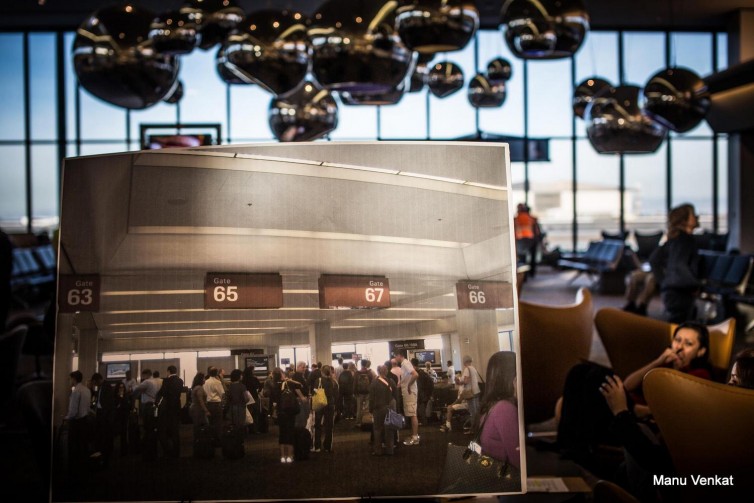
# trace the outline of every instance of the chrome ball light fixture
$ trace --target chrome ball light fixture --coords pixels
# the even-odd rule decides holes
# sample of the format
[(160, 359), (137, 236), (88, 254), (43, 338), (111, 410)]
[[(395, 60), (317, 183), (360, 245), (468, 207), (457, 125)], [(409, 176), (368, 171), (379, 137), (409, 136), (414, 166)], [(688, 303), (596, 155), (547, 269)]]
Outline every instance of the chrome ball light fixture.
[(432, 54), (440, 52), (449, 52), (463, 49), (473, 36), (479, 26), (479, 12), (473, 1), (467, 0), (401, 0), (401, 4), (396, 13), (395, 26), (402, 41), (412, 50), (424, 54)]
[(404, 94), (404, 82), (401, 82), (397, 87), (386, 92), (368, 93), (353, 93), (346, 91), (339, 92), (340, 99), (344, 105), (355, 106), (362, 106), (366, 105), (373, 106), (387, 106), (399, 103)]
[(191, 53), (197, 45), (199, 40), (199, 33), (202, 16), (201, 12), (189, 6), (184, 6), (177, 10), (166, 12), (159, 15), (152, 21), (148, 38), (152, 41), (153, 48), (160, 53), (176, 55), (183, 55)]
[(598, 77), (590, 77), (577, 85), (572, 100), (572, 108), (576, 116), (583, 119), (586, 108), (593, 100), (596, 95), (604, 90), (610, 89), (613, 86), (607, 81)]
[(503, 58), (495, 58), (488, 63), (487, 68), (487, 78), (491, 80), (500, 81), (508, 81), (512, 75), (512, 67), (510, 62)]
[(171, 90), (163, 100), (165, 103), (172, 104), (177, 104), (183, 98), (184, 92), (183, 84), (180, 80), (176, 80), (175, 84)]
[(217, 73), (221, 80), (227, 84), (235, 85), (252, 84), (253, 82), (233, 65), (229, 65), (226, 52), (227, 50), (227, 42), (220, 45), (215, 57), (215, 65)]
[(428, 75), (427, 82), (430, 92), (437, 97), (442, 98), (449, 96), (458, 91), (464, 86), (464, 76), (460, 67), (454, 63), (445, 61), (434, 64), (430, 70)]
[(265, 10), (251, 14), (239, 31), (228, 36), (225, 46), (226, 64), (235, 75), (243, 75), (245, 81), (256, 83), (273, 94), (282, 95), (295, 89), (304, 81), (309, 65), (309, 55), (310, 49), (305, 25), (306, 21), (302, 14), (283, 11)]
[(589, 17), (583, 0), (506, 0), (501, 10), (501, 20), (507, 45), (515, 56), (525, 59), (555, 59), (569, 57), (578, 51), (584, 40), (589, 27)]
[(506, 99), (506, 90), (505, 81), (501, 80), (495, 80), (489, 79), (485, 74), (477, 74), (471, 80), (468, 87), (468, 99), (471, 105), (476, 108), (488, 108), (501, 107)]
[(154, 50), (148, 38), (151, 24), (156, 16), (153, 12), (128, 4), (102, 8), (84, 21), (77, 31), (73, 46), (73, 65), (81, 86), (96, 97), (114, 105), (130, 109), (144, 109), (158, 102), (167, 96), (175, 84), (179, 69), (178, 60), (173, 56), (160, 53)]
[(200, 14), (200, 37), (199, 47), (206, 50), (224, 41), (228, 34), (232, 32), (245, 18), (244, 12), (237, 4), (234, 0), (189, 0), (185, 6), (193, 9)]
[(375, 93), (386, 92), (396, 88), (407, 75), (413, 64), (412, 51), (405, 46), (394, 29), (394, 12), (396, 3), (377, 0), (329, 0), (320, 7), (313, 17), (311, 27), (308, 32), (313, 51), (312, 62), (312, 72), (317, 81), (326, 89), (356, 93)]
[(657, 150), (667, 135), (667, 129), (643, 113), (639, 103), (641, 90), (638, 86), (624, 85), (614, 88), (607, 88), (597, 93), (593, 100), (586, 108), (585, 115), (587, 122), (587, 132), (591, 145), (600, 153), (625, 154), (650, 153)]
[(295, 141), (309, 141), (320, 138), (337, 127), (338, 119), (338, 109), (336, 101), (328, 91), (311, 82), (307, 81), (295, 91), (283, 97), (277, 97), (272, 99), (269, 107), (268, 116), (269, 125), (275, 137), (280, 141), (286, 142)]
[(650, 78), (644, 88), (645, 105), (644, 110), (659, 123), (672, 130), (681, 133), (686, 132), (694, 128), (702, 121), (706, 114), (710, 103), (709, 94), (704, 82), (696, 73), (684, 68), (667, 68), (657, 73)]

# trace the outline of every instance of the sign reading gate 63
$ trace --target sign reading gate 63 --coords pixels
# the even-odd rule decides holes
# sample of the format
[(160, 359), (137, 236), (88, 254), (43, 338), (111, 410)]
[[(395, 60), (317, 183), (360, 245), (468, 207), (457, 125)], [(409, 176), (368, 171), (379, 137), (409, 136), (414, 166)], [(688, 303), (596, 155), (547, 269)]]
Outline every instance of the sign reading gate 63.
[(61, 275), (59, 279), (58, 304), (59, 311), (63, 313), (85, 312), (98, 312), (100, 301), (100, 279), (99, 275)]

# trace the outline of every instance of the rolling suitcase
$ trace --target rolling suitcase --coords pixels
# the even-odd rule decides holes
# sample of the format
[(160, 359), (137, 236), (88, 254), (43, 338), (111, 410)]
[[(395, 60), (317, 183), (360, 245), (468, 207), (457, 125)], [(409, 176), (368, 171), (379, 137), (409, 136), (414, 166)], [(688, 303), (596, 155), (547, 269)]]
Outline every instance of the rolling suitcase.
[(222, 454), (225, 459), (241, 459), (244, 455), (244, 442), (243, 429), (230, 425), (229, 425), (224, 428), (221, 442)]
[(193, 454), (195, 458), (204, 459), (210, 459), (214, 457), (214, 448), (212, 434), (209, 425), (202, 425), (199, 429), (197, 436), (194, 440), (193, 449)]

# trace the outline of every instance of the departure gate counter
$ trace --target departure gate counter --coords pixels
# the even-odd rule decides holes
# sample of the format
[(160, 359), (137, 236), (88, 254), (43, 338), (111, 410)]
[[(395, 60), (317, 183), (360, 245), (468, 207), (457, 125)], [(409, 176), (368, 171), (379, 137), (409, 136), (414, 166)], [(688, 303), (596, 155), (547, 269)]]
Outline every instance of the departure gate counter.
[[(331, 363), (334, 345), (440, 337), (438, 369), (451, 359), (458, 373), (467, 354), (483, 378), (490, 355), (502, 350), (519, 351), (508, 146), (500, 144), (397, 142), (351, 143), (311, 143), (188, 148), (67, 159), (64, 166), (54, 393), (54, 425), (60, 427), (69, 405), (71, 371), (78, 370), (87, 378), (102, 368), (103, 355), (160, 354), (177, 360), (187, 387), (200, 367), (199, 352), (256, 348), (264, 355), (280, 355), (280, 347), (308, 347), (313, 362)], [(64, 475), (71, 469), (59, 444), (55, 445), (52, 501), (205, 499), (252, 500), (379, 496), (437, 496), (448, 438), (420, 429), (421, 445), (399, 449), (386, 472), (376, 468), (369, 456), (369, 433), (335, 433), (336, 449), (329, 458), (298, 467), (346, 463), (376, 473), (359, 483), (335, 477), (307, 486), (274, 482), (294, 479), (280, 471), (276, 425), (271, 417), (270, 433), (245, 438), (246, 457), (232, 462), (244, 479), (237, 488), (230, 484), (203, 484), (189, 474), (206, 470), (207, 462), (192, 457), (191, 426), (183, 424), (181, 458), (159, 475), (164, 483), (69, 486)], [(409, 485), (393, 487), (394, 476), (415, 468), (417, 459), (433, 459)], [(133, 481), (144, 475), (137, 462), (117, 462), (118, 478)], [(525, 458), (521, 449), (522, 478), (525, 491)], [(113, 466), (99, 474), (106, 480)], [(181, 487), (183, 492), (172, 494), (170, 487)], [(520, 445), (525, 442), (519, 425)]]

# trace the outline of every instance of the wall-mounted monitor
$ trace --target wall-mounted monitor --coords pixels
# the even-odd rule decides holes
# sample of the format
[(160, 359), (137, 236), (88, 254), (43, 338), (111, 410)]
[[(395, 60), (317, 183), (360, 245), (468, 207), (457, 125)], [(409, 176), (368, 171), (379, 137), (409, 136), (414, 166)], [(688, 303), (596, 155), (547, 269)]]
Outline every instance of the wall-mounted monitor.
[(127, 371), (131, 370), (131, 362), (111, 362), (106, 364), (106, 379), (121, 379), (125, 378)]
[(249, 356), (245, 357), (245, 366), (247, 367), (253, 365), (255, 368), (255, 372), (265, 373), (269, 370), (268, 366), (269, 358), (267, 355), (261, 355), (259, 356)]
[(437, 356), (435, 350), (420, 350), (414, 352), (414, 357), (416, 357), (422, 365), (428, 362), (435, 364), (437, 360)]
[(168, 148), (193, 147), (221, 144), (221, 128), (219, 124), (141, 124), (140, 129), (141, 148), (145, 150)]

